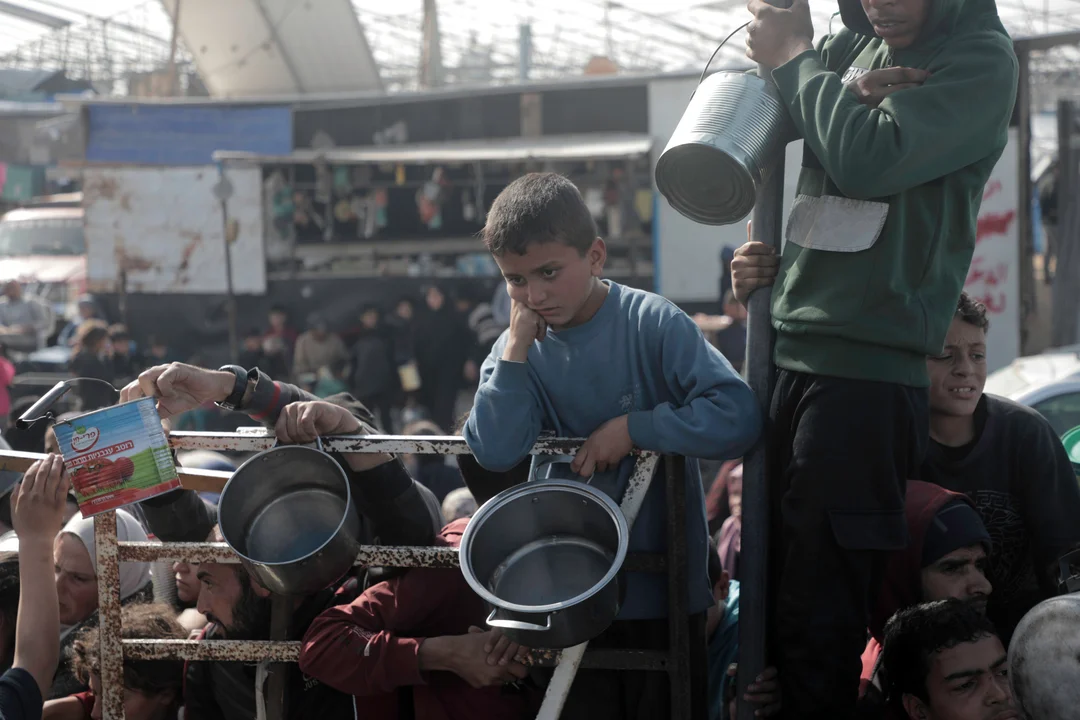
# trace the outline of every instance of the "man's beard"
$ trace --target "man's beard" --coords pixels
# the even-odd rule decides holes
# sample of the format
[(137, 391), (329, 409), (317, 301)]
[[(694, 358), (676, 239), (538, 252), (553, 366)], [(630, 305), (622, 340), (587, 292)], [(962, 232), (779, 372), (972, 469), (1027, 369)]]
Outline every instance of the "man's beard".
[(208, 615), (208, 620), (215, 623), (224, 630), (227, 638), (233, 640), (264, 640), (269, 638), (271, 619), (271, 602), (269, 598), (264, 598), (257, 595), (251, 585), (250, 579), (244, 573), (241, 577), (241, 597), (232, 609), (232, 625), (226, 625), (213, 615)]

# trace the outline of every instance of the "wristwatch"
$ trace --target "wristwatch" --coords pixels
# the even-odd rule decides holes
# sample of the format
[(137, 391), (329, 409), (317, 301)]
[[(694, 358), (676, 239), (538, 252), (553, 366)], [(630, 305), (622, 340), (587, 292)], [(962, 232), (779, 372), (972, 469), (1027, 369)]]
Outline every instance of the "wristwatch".
[(249, 383), (253, 383), (252, 372), (245, 369), (237, 365), (227, 365), (219, 368), (219, 372), (231, 372), (235, 377), (235, 381), (232, 392), (222, 401), (215, 403), (220, 408), (230, 411), (236, 411), (240, 409), (240, 405), (247, 391)]

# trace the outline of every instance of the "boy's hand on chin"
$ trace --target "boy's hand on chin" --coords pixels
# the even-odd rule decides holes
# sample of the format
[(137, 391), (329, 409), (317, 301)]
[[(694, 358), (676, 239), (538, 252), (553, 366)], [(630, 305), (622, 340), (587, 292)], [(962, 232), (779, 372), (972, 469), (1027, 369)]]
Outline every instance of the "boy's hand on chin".
[(571, 466), (572, 470), (583, 477), (590, 477), (596, 472), (604, 472), (614, 467), (633, 450), (633, 444), (628, 427), (628, 415), (623, 415), (606, 422), (592, 433), (576, 454)]

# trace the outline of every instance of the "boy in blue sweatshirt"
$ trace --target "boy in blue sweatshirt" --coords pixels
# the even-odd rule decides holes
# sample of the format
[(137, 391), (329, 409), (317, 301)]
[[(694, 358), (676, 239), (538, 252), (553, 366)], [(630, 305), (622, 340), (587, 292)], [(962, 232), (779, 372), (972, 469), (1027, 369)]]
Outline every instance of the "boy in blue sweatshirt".
[[(620, 501), (633, 467), (632, 448), (720, 460), (741, 456), (756, 441), (762, 425), (758, 402), (748, 387), (684, 312), (660, 296), (600, 279), (606, 258), (606, 247), (577, 188), (563, 176), (546, 173), (526, 175), (510, 184), (493, 203), (482, 236), (505, 278), (512, 305), (510, 326), (495, 343), (481, 370), (480, 385), (463, 435), (480, 464), (494, 471), (507, 471), (528, 454), (541, 432), (588, 439), (569, 463), (567, 458), (535, 457), (533, 478), (576, 475)], [(701, 614), (714, 602), (707, 574), (708, 536), (702, 485), (695, 460), (685, 462), (690, 613)], [(665, 575), (630, 574), (620, 620), (656, 620), (666, 618), (667, 602)], [(649, 489), (630, 537), (630, 551), (663, 552), (666, 547), (666, 502), (662, 481)]]

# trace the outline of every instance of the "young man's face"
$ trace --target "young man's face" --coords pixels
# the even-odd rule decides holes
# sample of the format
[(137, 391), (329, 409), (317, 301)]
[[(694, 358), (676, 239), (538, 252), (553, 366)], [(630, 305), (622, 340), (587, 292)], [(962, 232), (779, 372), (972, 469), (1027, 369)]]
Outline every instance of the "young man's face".
[(361, 321), (364, 328), (369, 329), (375, 329), (379, 320), (378, 312), (374, 310), (366, 310), (361, 317)]
[(286, 322), (286, 318), (285, 314), (276, 311), (269, 314), (269, 323), (272, 329), (278, 331), (284, 329)]
[[(200, 563), (197, 570), (197, 576), (200, 583), (197, 605), (197, 610), (221, 628), (228, 639), (267, 639), (269, 630), (270, 609), (269, 593), (234, 566), (212, 563)], [(241, 577), (247, 578), (247, 586), (242, 584)]]
[(953, 598), (972, 601), (984, 611), (992, 587), (985, 574), (986, 552), (981, 544), (953, 551), (922, 570), (921, 574), (923, 603)]
[(556, 328), (577, 325), (584, 319), (577, 317), (596, 286), (593, 279), (601, 276), (606, 256), (606, 246), (598, 237), (584, 255), (569, 245), (556, 241), (529, 244), (524, 255), (508, 251), (495, 259), (507, 283), (508, 293), (513, 301), (521, 303), (541, 316), (549, 326)]
[(947, 334), (942, 356), (928, 358), (927, 365), (930, 381), (930, 414), (964, 417), (973, 415), (984, 388), (987, 374), (986, 359), (986, 331), (957, 318), (953, 318)]
[(910, 46), (917, 40), (929, 13), (932, 0), (861, 0), (862, 7), (874, 28), (875, 33), (892, 49), (902, 49)]
[(1019, 720), (1020, 716), (1014, 705), (1007, 674), (1007, 654), (1000, 640), (995, 636), (990, 636), (939, 651), (932, 657), (926, 681), (928, 704), (911, 695), (904, 695), (903, 704), (910, 720)]

